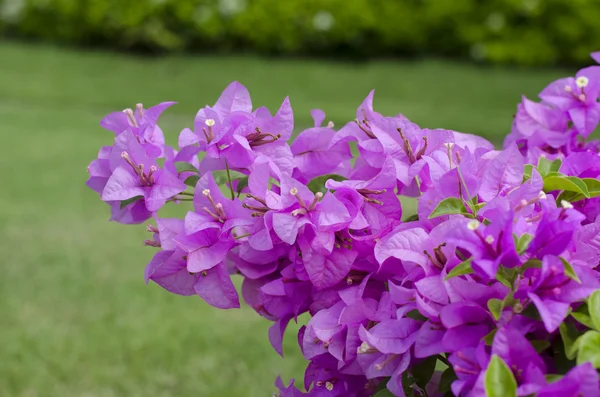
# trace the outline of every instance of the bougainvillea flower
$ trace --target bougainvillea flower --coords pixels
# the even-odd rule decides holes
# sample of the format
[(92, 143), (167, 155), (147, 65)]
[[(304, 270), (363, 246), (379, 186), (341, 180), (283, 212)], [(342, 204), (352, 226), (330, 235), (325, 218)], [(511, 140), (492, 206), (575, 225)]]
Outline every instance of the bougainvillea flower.
[[(166, 144), (156, 120), (169, 103), (108, 115), (101, 124), (116, 133), (112, 146), (104, 146), (90, 165), (88, 184), (111, 207), (111, 219), (124, 223), (156, 222), (145, 226), (151, 237), (142, 244), (158, 251), (146, 267), (145, 278), (178, 295), (197, 295), (214, 307), (226, 309), (241, 306), (232, 277), (242, 277), (242, 299), (270, 324), (267, 335), (275, 352), (283, 356), (283, 341), (290, 322), (308, 316), (296, 339), (307, 362), (303, 390), (277, 379), (277, 397), (371, 397), (375, 395), (485, 397), (492, 395), (527, 397), (600, 397), (597, 352), (598, 293), (600, 286), (600, 141), (589, 136), (600, 120), (600, 65), (580, 70), (575, 77), (558, 80), (542, 90), (540, 104), (522, 97), (504, 150), (496, 150), (486, 139), (450, 130), (422, 128), (401, 115), (389, 117), (373, 111), (373, 91), (358, 108), (355, 119), (338, 130), (319, 109), (312, 111), (314, 126), (303, 131), (290, 147), (294, 117), (287, 97), (274, 115), (265, 107), (253, 109), (248, 90), (237, 82), (228, 86), (214, 105), (199, 110), (192, 128), (182, 129), (176, 149)], [(166, 204), (189, 206), (176, 217), (156, 213)]]

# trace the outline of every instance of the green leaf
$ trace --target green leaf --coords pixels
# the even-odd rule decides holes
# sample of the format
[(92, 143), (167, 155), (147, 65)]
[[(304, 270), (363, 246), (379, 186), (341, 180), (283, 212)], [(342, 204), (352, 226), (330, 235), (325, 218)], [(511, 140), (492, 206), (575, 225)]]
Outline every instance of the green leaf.
[(343, 176), (335, 174), (327, 174), (315, 178), (310, 181), (307, 186), (313, 193), (321, 192), (324, 193), (328, 190), (325, 185), (326, 181), (330, 179), (340, 182), (348, 179)]
[(487, 397), (517, 397), (517, 382), (512, 372), (504, 361), (499, 356), (494, 354), (486, 371), (485, 376), (485, 391)]
[(585, 362), (591, 362), (595, 368), (600, 368), (600, 332), (590, 330), (577, 339), (576, 343), (576, 347), (578, 351), (577, 358), (577, 364), (579, 365)]
[(411, 371), (413, 377), (416, 384), (423, 389), (425, 389), (431, 378), (436, 368), (437, 356), (431, 356), (412, 368)]
[(408, 371), (405, 371), (402, 375), (402, 384), (405, 395), (405, 397), (415, 397), (414, 388), (413, 389), (414, 382)]
[(200, 178), (198, 175), (193, 175), (186, 178), (187, 179), (183, 182), (188, 186), (193, 187), (195, 187)]
[(515, 269), (510, 269), (503, 267), (505, 266), (500, 266), (496, 274), (496, 278), (498, 281), (512, 290), (513, 288), (513, 284), (516, 277), (516, 273)]
[(556, 373), (562, 374), (566, 373), (575, 366), (575, 360), (570, 360), (566, 357), (564, 344), (561, 338), (559, 338), (554, 340), (551, 346), (552, 352), (553, 361), (556, 369)]
[(548, 383), (552, 383), (557, 381), (563, 378), (563, 375), (557, 374), (546, 374), (545, 376), (546, 380)]
[(524, 167), (524, 173), (522, 182), (524, 183), (525, 182), (529, 179), (530, 179), (532, 175), (533, 165), (530, 164), (526, 164)]
[(576, 312), (572, 312), (571, 315), (576, 321), (585, 326), (591, 329), (596, 329), (596, 327), (591, 318), (588, 314)]
[(381, 390), (372, 396), (375, 397), (394, 397), (394, 394), (390, 392), (390, 391), (386, 389), (383, 389)]
[(472, 269), (471, 265), (473, 258), (469, 258), (456, 266), (448, 273), (444, 280), (445, 281), (454, 277), (471, 274), (473, 273), (473, 269)]
[(420, 220), (418, 214), (413, 214), (406, 218), (405, 218), (404, 222), (412, 222)]
[(562, 164), (562, 160), (558, 159), (552, 161), (544, 157), (539, 157), (537, 168), (540, 174), (543, 178), (552, 172), (558, 172)]
[(530, 304), (520, 313), (523, 315), (530, 318), (537, 320), (541, 320), (541, 317), (538, 310), (534, 304)]
[(517, 250), (518, 253), (521, 254), (526, 251), (526, 250), (533, 239), (534, 236), (528, 233), (523, 233), (525, 234), (521, 235), (516, 244)]
[(414, 309), (405, 314), (406, 317), (409, 318), (420, 321), (425, 321), (429, 320), (418, 311), (419, 310)]
[(561, 256), (560, 258), (564, 266), (565, 275), (580, 284), (581, 284), (581, 281), (575, 272), (571, 264), (563, 258)]
[(120, 203), (120, 209), (122, 209), (126, 207), (126, 206), (143, 198), (143, 196), (136, 196), (126, 200), (122, 200)]
[(488, 299), (487, 306), (494, 319), (497, 321), (499, 320), (502, 313), (503, 307), (503, 301), (499, 299), (493, 298), (489, 300)]
[(582, 200), (586, 198), (583, 194), (570, 191), (563, 191), (558, 197), (556, 201), (558, 203), (559, 203), (564, 200), (571, 203), (576, 202)]
[(570, 322), (562, 322), (559, 328), (561, 337), (563, 342), (565, 355), (570, 361), (576, 357), (577, 349), (575, 342), (578, 338), (579, 334), (577, 330), (574, 325)]
[(375, 392), (378, 392), (386, 389), (387, 384), (390, 379), (390, 377), (382, 377), (384, 378), (380, 378), (380, 380), (378, 384), (375, 389)]
[(540, 260), (536, 259), (530, 259), (522, 265), (521, 268), (522, 271), (532, 268), (540, 268), (542, 267), (542, 263)]
[(440, 379), (439, 386), (439, 393), (443, 393), (447, 392), (451, 390), (451, 385), (457, 378), (455, 372), (452, 367), (448, 367), (442, 374)]
[(499, 329), (495, 328), (483, 338), (483, 339), (486, 344), (486, 345), (491, 346), (493, 342), (495, 336), (498, 330)]
[(549, 347), (551, 346), (550, 342), (549, 342), (545, 340), (532, 340), (530, 342), (536, 351), (536, 352), (540, 353), (544, 351)]
[(176, 169), (178, 173), (187, 172), (192, 172), (199, 173), (198, 169), (193, 165), (189, 163), (185, 162), (175, 162), (174, 164)]
[(600, 180), (593, 178), (583, 178), (582, 180), (586, 185), (588, 189), (590, 197), (596, 197), (600, 196)]
[(429, 216), (429, 220), (440, 216), (454, 214), (468, 214), (463, 202), (460, 198), (449, 197), (441, 201), (435, 208)]
[(589, 192), (585, 183), (581, 179), (576, 177), (554, 176), (549, 176), (544, 179), (544, 191), (549, 192), (558, 190), (563, 191), (568, 191), (583, 194), (587, 198), (589, 198)]
[(589, 315), (593, 324), (596, 330), (600, 330), (600, 290), (596, 290), (588, 299), (588, 307)]
[(243, 189), (248, 186), (248, 182), (249, 180), (248, 176), (247, 176), (237, 179), (239, 181), (237, 186), (236, 193), (240, 194)]
[[(220, 170), (216, 171), (213, 171), (212, 174), (216, 184), (221, 185), (225, 184), (229, 187), (229, 178), (227, 174), (227, 170)], [(230, 169), (229, 174), (231, 177), (232, 181), (246, 177), (245, 175), (239, 172)]]

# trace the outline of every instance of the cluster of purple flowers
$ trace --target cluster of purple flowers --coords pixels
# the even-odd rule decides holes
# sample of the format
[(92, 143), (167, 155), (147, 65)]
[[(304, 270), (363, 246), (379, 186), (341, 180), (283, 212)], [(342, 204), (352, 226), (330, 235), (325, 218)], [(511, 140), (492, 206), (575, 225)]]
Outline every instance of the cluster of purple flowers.
[[(289, 322), (308, 312), (311, 320), (299, 330), (298, 343), (308, 363), (302, 391), (277, 379), (278, 396), (407, 396), (598, 397), (600, 393), (597, 369), (600, 362), (600, 142), (587, 140), (600, 121), (600, 66), (590, 66), (572, 77), (555, 81), (540, 93), (540, 104), (523, 98), (503, 150), (499, 151), (482, 138), (449, 130), (421, 128), (401, 115), (386, 117), (374, 111), (372, 92), (358, 108), (355, 119), (337, 131), (321, 110), (313, 110), (314, 126), (299, 133), (292, 142), (293, 114), (287, 97), (274, 116), (264, 107), (253, 110), (248, 91), (238, 83), (229, 84), (216, 103), (197, 112), (193, 128), (181, 131), (177, 149), (167, 146), (157, 120), (170, 103), (109, 114), (100, 124), (116, 134), (113, 145), (101, 149), (97, 159), (89, 165), (89, 185), (111, 206), (112, 220), (131, 225), (154, 219), (146, 228), (152, 235), (144, 244), (160, 248), (146, 268), (145, 276), (174, 294), (199, 296), (212, 306), (225, 309), (241, 306), (231, 275), (243, 277), (242, 297), (258, 314), (273, 322), (268, 335), (275, 350), (282, 355), (282, 338)], [(187, 202), (193, 204), (183, 219), (158, 217), (157, 211), (167, 203)], [(403, 214), (400, 196), (417, 198), (418, 214)]]

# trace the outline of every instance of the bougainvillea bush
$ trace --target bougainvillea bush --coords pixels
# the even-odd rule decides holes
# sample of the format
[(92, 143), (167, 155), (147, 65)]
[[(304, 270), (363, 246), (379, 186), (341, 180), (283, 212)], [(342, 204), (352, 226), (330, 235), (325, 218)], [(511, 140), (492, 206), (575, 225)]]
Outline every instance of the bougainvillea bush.
[[(289, 322), (308, 312), (311, 320), (298, 331), (298, 343), (307, 362), (303, 388), (277, 379), (278, 396), (385, 396), (600, 397), (600, 267), (600, 141), (588, 139), (600, 120), (600, 66), (590, 66), (569, 77), (553, 82), (540, 93), (540, 102), (522, 98), (502, 151), (480, 137), (449, 130), (421, 128), (401, 115), (386, 117), (373, 110), (373, 92), (359, 106), (354, 120), (337, 130), (321, 110), (313, 110), (314, 126), (298, 133), (293, 141), (293, 112), (287, 97), (274, 115), (264, 107), (253, 109), (248, 91), (238, 82), (229, 85), (214, 105), (199, 109), (192, 128), (180, 132), (177, 148), (166, 145), (157, 119), (172, 102), (111, 113), (100, 124), (115, 134), (113, 145), (101, 148), (97, 159), (90, 164), (88, 185), (111, 207), (111, 220), (130, 225), (149, 221), (147, 245), (158, 250), (144, 272), (146, 277), (174, 294), (199, 296), (212, 306), (224, 309), (240, 307), (240, 297), (230, 277), (242, 277), (241, 298), (260, 315), (273, 322), (268, 334), (272, 347), (281, 355), (283, 335)], [(158, 212), (165, 205), (185, 205), (189, 210), (183, 219), (159, 217)], [(404, 214), (399, 196), (417, 198), (417, 214)]]

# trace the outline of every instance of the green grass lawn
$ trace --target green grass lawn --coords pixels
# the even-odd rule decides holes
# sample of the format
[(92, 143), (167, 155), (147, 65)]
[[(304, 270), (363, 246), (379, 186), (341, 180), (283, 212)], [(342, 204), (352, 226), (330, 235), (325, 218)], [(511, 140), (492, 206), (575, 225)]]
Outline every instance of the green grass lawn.
[(284, 60), (238, 57), (175, 57), (151, 59), (108, 53), (83, 52), (0, 43), (0, 182), (0, 369), (0, 396), (103, 396), (268, 396), (274, 389), (271, 384), (277, 375), (301, 377), (304, 364), (295, 342), (295, 327), (291, 327), (285, 346), (288, 358), (284, 361), (270, 348), (266, 332), (270, 324), (246, 307), (236, 311), (219, 311), (208, 306), (199, 298), (173, 296), (155, 285), (145, 286), (142, 270), (155, 251), (140, 244), (147, 237), (141, 226), (123, 226), (108, 222), (108, 208), (85, 185), (87, 165), (102, 144), (111, 144), (111, 134), (97, 126), (103, 114), (142, 102), (148, 106), (167, 99), (181, 102), (166, 112), (161, 126), (172, 144), (183, 126), (191, 126), (197, 108), (214, 102), (225, 85), (236, 78), (249, 88), (255, 104), (276, 107), (289, 94), (299, 126), (310, 126), (309, 109), (321, 107), (338, 126), (353, 117), (356, 108), (372, 87), (376, 89), (375, 109), (387, 114), (403, 113), (423, 126), (449, 128), (483, 135), (497, 142), (509, 131), (513, 112), (521, 94), (534, 96), (547, 82), (566, 73), (560, 71), (485, 69), (472, 66), (434, 61), (346, 64), (305, 60)]

